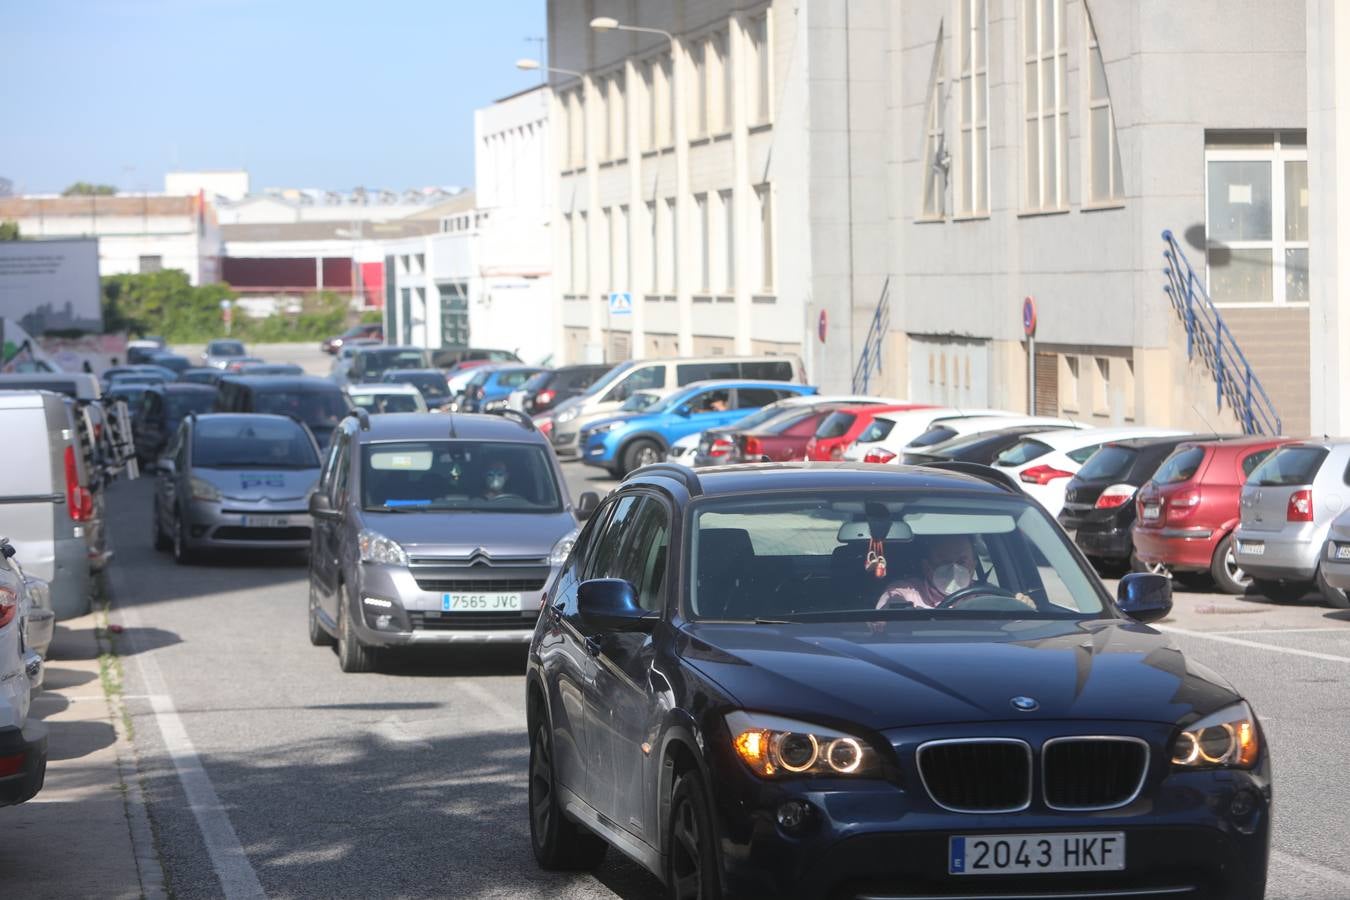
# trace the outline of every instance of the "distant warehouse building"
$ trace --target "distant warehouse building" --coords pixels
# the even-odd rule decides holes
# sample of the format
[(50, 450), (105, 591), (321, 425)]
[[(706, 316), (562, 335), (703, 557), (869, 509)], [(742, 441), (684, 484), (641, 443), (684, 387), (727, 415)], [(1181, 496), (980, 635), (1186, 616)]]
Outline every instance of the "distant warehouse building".
[[(1336, 240), (1334, 190), (1350, 180), (1350, 156), (1336, 147), (1350, 140), (1350, 104), (1332, 89), (1350, 70), (1350, 32), (1331, 0), (1271, 0), (1254, 15), (1250, 3), (1077, 0), (907, 0), (903, 3), (549, 0), (548, 30), (556, 139), (554, 245), (564, 342), (569, 359), (669, 353), (797, 352), (825, 390), (864, 389), (938, 403), (1031, 409), (1089, 420), (1299, 432), (1350, 427), (1350, 396), (1334, 389), (1350, 359), (1350, 276), (1336, 280), (1338, 256), (1350, 263), (1350, 242)], [(632, 295), (632, 314), (611, 315), (615, 293)]]

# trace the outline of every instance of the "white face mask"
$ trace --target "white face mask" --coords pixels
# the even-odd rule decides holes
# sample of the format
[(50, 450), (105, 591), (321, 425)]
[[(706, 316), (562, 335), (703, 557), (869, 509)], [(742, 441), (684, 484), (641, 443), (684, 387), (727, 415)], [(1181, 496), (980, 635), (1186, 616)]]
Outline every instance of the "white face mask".
[(505, 473), (501, 472), (490, 471), (487, 475), (486, 480), (487, 487), (493, 491), (501, 491), (504, 487), (508, 478)]
[(973, 573), (971, 569), (961, 563), (947, 563), (937, 566), (933, 571), (930, 580), (934, 587), (944, 595), (950, 595), (969, 586), (973, 579)]

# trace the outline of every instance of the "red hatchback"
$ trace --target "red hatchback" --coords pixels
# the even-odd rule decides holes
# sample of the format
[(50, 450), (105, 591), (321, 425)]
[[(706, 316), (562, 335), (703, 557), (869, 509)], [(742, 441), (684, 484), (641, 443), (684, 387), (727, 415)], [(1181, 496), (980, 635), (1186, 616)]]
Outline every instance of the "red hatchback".
[(878, 414), (933, 408), (926, 404), (901, 404), (897, 405), (874, 405), (845, 407), (836, 411), (822, 421), (806, 446), (806, 459), (814, 461), (842, 461), (845, 449), (857, 439)]
[(1235, 564), (1232, 533), (1239, 521), (1239, 501), (1244, 480), (1273, 449), (1292, 440), (1284, 438), (1254, 437), (1232, 440), (1181, 443), (1137, 493), (1137, 516), (1132, 535), (1137, 561), (1149, 566), (1160, 565), (1174, 571), (1209, 572), (1219, 588), (1228, 593), (1243, 594), (1251, 579)]

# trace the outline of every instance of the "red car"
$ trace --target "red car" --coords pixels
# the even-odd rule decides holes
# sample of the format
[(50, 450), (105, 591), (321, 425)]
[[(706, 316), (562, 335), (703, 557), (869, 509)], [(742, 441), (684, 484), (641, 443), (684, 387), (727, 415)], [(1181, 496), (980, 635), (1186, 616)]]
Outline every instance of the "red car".
[(806, 459), (806, 448), (822, 421), (832, 415), (839, 407), (827, 405), (790, 412), (775, 418), (750, 431), (731, 435), (736, 444), (737, 461), (750, 462), (768, 461), (773, 462), (787, 462)]
[(1251, 580), (1235, 563), (1232, 534), (1239, 521), (1239, 501), (1244, 480), (1271, 451), (1292, 439), (1254, 437), (1232, 440), (1181, 443), (1136, 494), (1137, 514), (1132, 534), (1136, 557), (1140, 563), (1180, 572), (1209, 572), (1218, 587), (1227, 593), (1242, 594)]
[(816, 461), (837, 461), (843, 459), (844, 450), (858, 438), (878, 414), (933, 408), (926, 404), (901, 404), (897, 405), (877, 405), (853, 406), (839, 409), (822, 421), (806, 447), (806, 459)]

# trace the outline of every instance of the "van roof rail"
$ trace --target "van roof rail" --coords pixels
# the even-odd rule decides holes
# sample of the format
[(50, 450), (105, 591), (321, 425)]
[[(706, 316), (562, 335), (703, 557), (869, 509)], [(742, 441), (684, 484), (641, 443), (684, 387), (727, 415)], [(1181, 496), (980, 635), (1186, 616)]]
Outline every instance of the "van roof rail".
[(973, 462), (953, 460), (920, 463), (917, 467), (945, 471), (972, 476), (992, 485), (1013, 493), (1023, 493), (1019, 484), (1008, 474), (993, 467)]
[(509, 408), (504, 408), (489, 411), (490, 414), (496, 415), (513, 421), (530, 431), (537, 430), (533, 420), (528, 416), (517, 410)]
[(357, 418), (359, 425), (361, 431), (370, 431), (370, 417), (366, 410), (354, 407), (348, 412), (347, 417), (353, 417)]
[(670, 477), (682, 483), (691, 497), (701, 496), (703, 492), (698, 474), (692, 469), (672, 463), (658, 462), (634, 470), (627, 478), (633, 478), (644, 475), (656, 475)]

